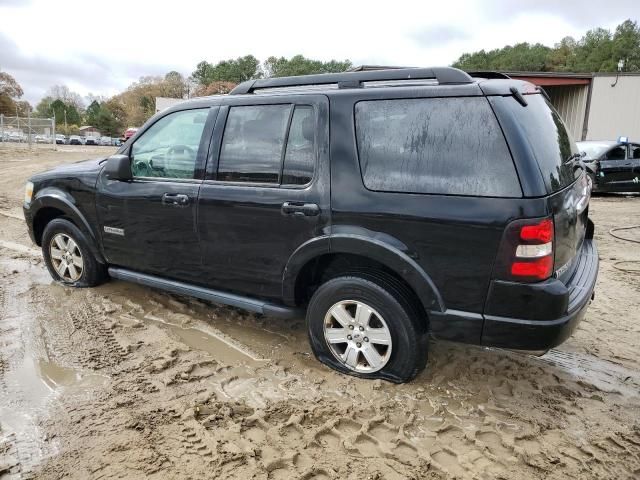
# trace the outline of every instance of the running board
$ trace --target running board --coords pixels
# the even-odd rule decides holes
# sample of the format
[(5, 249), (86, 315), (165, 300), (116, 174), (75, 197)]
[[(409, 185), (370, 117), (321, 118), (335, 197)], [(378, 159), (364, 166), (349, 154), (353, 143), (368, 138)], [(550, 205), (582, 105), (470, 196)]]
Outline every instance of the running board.
[(109, 267), (108, 272), (111, 277), (117, 279), (155, 288), (182, 295), (190, 296), (220, 304), (228, 305), (267, 316), (289, 319), (296, 318), (304, 318), (303, 310), (270, 303), (257, 299), (206, 288), (160, 277), (136, 272), (118, 267)]

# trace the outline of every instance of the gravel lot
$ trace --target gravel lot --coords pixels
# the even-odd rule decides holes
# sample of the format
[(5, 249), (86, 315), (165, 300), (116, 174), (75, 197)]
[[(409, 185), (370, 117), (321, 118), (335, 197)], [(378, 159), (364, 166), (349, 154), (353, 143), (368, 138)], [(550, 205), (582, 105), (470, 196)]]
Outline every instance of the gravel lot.
[[(640, 224), (640, 197), (619, 195), (594, 198), (590, 206), (602, 261), (596, 297), (579, 329), (569, 341), (541, 357), (443, 342), (432, 342), (428, 367), (413, 383), (402, 385), (363, 381), (331, 372), (311, 357), (303, 322), (271, 319), (115, 281), (94, 289), (67, 289), (51, 282), (38, 250), (29, 241), (21, 210), (24, 183), (31, 174), (61, 163), (111, 154), (110, 147), (73, 147), (22, 149), (0, 144), (0, 478), (229, 478), (254, 479), (303, 478), (385, 478), (623, 479), (640, 477), (640, 272), (640, 245), (612, 238), (610, 228)], [(640, 240), (640, 228), (620, 233)]]

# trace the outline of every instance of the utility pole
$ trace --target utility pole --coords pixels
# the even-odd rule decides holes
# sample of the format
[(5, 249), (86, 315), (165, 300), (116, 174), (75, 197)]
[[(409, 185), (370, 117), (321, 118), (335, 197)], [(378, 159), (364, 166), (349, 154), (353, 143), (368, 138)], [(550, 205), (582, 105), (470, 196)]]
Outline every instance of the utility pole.
[(67, 131), (67, 121), (66, 108), (65, 106), (64, 113), (64, 117), (65, 131)]

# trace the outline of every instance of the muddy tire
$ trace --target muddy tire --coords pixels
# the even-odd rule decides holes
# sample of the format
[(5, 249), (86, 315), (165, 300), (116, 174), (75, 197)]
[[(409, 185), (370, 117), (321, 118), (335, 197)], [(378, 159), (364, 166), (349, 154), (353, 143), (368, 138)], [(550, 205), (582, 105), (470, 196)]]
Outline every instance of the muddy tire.
[(423, 369), (427, 361), (428, 341), (427, 333), (419, 311), (401, 287), (390, 282), (384, 282), (374, 276), (368, 278), (360, 276), (341, 276), (324, 282), (315, 292), (309, 304), (306, 319), (311, 347), (317, 359), (335, 370), (362, 378), (387, 380), (397, 383), (409, 381)]
[(90, 287), (98, 285), (107, 279), (106, 266), (98, 262), (92, 253), (89, 245), (89, 241), (83, 233), (71, 222), (63, 218), (57, 218), (48, 223), (44, 230), (42, 240), (42, 251), (46, 266), (53, 279), (62, 284), (77, 287)]

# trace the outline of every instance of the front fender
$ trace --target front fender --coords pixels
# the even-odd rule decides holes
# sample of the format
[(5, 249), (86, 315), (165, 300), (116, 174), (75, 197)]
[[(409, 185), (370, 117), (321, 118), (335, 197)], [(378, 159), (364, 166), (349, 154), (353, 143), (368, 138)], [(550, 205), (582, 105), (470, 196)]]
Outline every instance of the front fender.
[(75, 204), (75, 199), (67, 192), (55, 187), (46, 187), (36, 192), (33, 199), (27, 208), (25, 205), (25, 219), (27, 220), (29, 229), (33, 232), (33, 223), (39, 211), (43, 208), (54, 208), (64, 213), (64, 216), (69, 217), (82, 232), (88, 237), (91, 250), (94, 255), (99, 262), (105, 263), (105, 260), (99, 248), (99, 243), (93, 230), (85, 217)]
[(445, 311), (445, 306), (441, 296), (432, 280), (416, 261), (399, 248), (402, 244), (393, 239), (385, 239), (386, 236), (375, 235), (365, 235), (357, 233), (334, 233), (330, 235), (314, 238), (298, 248), (290, 258), (285, 269), (283, 279), (283, 297), (286, 304), (293, 304), (295, 300), (295, 286), (297, 277), (302, 269), (308, 262), (325, 253), (344, 253), (357, 255), (369, 258), (382, 264), (403, 278), (411, 287), (418, 296), (426, 311)]

